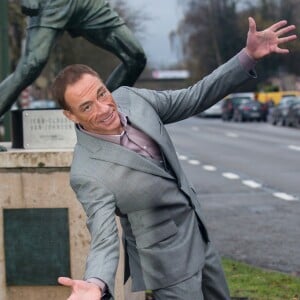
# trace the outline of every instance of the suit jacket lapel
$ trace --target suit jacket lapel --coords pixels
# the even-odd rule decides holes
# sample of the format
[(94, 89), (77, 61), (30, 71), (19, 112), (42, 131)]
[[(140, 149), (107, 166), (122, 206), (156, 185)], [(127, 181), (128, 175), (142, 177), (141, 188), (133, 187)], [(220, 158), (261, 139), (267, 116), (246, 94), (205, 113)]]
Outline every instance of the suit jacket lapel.
[(148, 119), (147, 112), (143, 112), (143, 114), (137, 114), (131, 115), (129, 111), (128, 117), (133, 126), (147, 134), (150, 137), (158, 144), (162, 151), (165, 159), (166, 159), (179, 180), (181, 181), (182, 170), (178, 160), (174, 146), (165, 128), (160, 119), (157, 119), (157, 122), (153, 122), (153, 118), (151, 115)]
[(93, 137), (81, 132), (80, 130), (76, 129), (77, 136), (79, 144), (86, 148), (90, 151), (91, 155), (90, 156), (91, 158), (100, 160), (107, 161), (118, 164), (141, 171), (150, 173), (154, 175), (161, 176), (172, 179), (175, 178), (166, 171), (154, 163), (138, 154), (119, 145), (109, 142)]

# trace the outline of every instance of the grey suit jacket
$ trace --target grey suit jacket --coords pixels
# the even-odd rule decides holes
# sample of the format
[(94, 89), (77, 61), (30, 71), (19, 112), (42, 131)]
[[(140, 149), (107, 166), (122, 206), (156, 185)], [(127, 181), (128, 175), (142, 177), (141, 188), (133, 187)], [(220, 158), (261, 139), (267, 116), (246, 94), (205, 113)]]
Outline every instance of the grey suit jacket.
[[(118, 145), (95, 138), (77, 130), (77, 139), (71, 171), (71, 185), (84, 208), (88, 218), (87, 225), (91, 235), (91, 247), (87, 260), (85, 278), (96, 277), (105, 281), (112, 294), (114, 289), (114, 280), (119, 254), (119, 247), (115, 216), (116, 210), (120, 216), (124, 234), (125, 247), (128, 255), (130, 272), (133, 280), (133, 290), (152, 289), (162, 288), (179, 282), (198, 272), (204, 262), (203, 244), (208, 238), (204, 223), (200, 203), (195, 191), (185, 175), (179, 162), (173, 145), (164, 125), (187, 118), (204, 110), (218, 101), (252, 76), (243, 70), (236, 55), (231, 60), (191, 87), (186, 89), (174, 91), (156, 91), (123, 87), (114, 92), (113, 96), (120, 110), (127, 115), (132, 125), (144, 132), (157, 142), (172, 172), (168, 172), (138, 154)], [(202, 236), (199, 232), (199, 224)]]

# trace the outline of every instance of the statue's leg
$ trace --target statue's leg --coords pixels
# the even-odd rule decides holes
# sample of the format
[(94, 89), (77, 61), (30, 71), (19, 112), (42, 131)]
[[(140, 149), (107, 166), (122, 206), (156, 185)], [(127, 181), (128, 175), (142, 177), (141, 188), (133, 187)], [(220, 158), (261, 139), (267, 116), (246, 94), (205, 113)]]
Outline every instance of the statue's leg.
[(16, 70), (0, 83), (0, 116), (7, 112), (16, 100), (20, 93), (38, 77), (46, 63), (55, 40), (59, 33), (57, 30), (46, 28), (34, 28), (29, 30), (26, 42), (25, 50), (20, 59), (17, 65)]
[(126, 25), (123, 25), (118, 27), (105, 30), (89, 30), (82, 32), (82, 36), (94, 44), (116, 55), (122, 62), (112, 73), (109, 77), (106, 83), (108, 89), (112, 91), (119, 87), (124, 85), (128, 86), (132, 86), (135, 82), (143, 70), (146, 64), (146, 57), (143, 49), (130, 30)]

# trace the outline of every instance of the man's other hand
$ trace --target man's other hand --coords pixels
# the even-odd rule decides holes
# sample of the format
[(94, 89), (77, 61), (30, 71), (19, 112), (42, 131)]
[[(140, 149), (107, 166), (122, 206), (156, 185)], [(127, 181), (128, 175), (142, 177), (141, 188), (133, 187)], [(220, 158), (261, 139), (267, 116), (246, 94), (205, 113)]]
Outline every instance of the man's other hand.
[(60, 277), (59, 276), (58, 281), (60, 284), (71, 288), (71, 293), (70, 297), (66, 300), (100, 300), (102, 295), (101, 294), (101, 290), (96, 284), (87, 282), (82, 280), (74, 280), (70, 278), (66, 277)]

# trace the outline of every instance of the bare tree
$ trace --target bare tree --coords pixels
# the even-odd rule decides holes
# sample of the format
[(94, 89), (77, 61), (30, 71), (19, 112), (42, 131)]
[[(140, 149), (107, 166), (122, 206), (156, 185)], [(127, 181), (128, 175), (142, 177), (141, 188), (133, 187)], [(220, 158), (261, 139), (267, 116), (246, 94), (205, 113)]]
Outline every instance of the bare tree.
[(184, 57), (188, 66), (190, 66), (192, 73), (197, 78), (201, 77), (215, 68), (227, 60), (233, 53), (235, 48), (241, 46), (240, 31), (235, 29), (238, 27), (238, 17), (236, 7), (236, 1), (230, 0), (204, 0), (200, 1), (192, 0), (185, 4), (185, 16), (178, 28), (177, 33), (182, 41)]
[[(177, 29), (176, 34), (181, 40), (184, 57), (186, 65), (193, 75), (192, 81), (202, 77), (226, 61), (244, 47), (248, 26), (248, 17), (253, 16), (257, 23), (258, 28), (264, 28), (281, 19), (286, 19), (289, 23), (294, 24), (299, 26), (300, 4), (299, 0), (206, 0), (190, 0), (183, 3), (178, 1), (183, 6), (185, 13), (184, 17)], [(287, 72), (296, 74), (300, 74), (300, 42), (297, 41), (288, 46), (291, 51), (290, 55), (284, 56), (274, 55), (262, 61), (257, 68), (261, 75), (258, 80), (263, 81), (270, 76)]]

